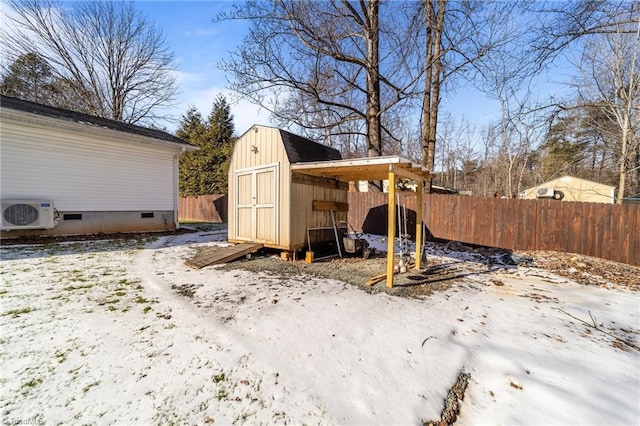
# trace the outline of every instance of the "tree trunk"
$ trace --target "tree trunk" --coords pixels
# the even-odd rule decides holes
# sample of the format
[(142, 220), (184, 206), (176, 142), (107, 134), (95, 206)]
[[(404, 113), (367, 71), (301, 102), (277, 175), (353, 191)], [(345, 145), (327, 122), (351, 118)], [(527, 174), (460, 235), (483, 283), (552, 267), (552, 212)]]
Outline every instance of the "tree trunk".
[(626, 179), (627, 175), (628, 161), (628, 147), (629, 129), (629, 115), (625, 114), (624, 122), (622, 130), (621, 156), (620, 160), (619, 175), (619, 181), (616, 204), (622, 204), (625, 194)]
[(366, 120), (368, 143), (367, 157), (383, 156), (383, 150), (380, 109), (380, 81), (379, 58), (379, 0), (370, 0), (368, 5), (367, 46), (367, 91)]
[(422, 132), (423, 148), (422, 163), (428, 170), (434, 170), (437, 124), (443, 63), (441, 49), (442, 37), (447, 0), (437, 0), (437, 11), (434, 10), (434, 0), (425, 0), (427, 33), (426, 46), (425, 94), (423, 100), (423, 106), (422, 117), (423, 125)]

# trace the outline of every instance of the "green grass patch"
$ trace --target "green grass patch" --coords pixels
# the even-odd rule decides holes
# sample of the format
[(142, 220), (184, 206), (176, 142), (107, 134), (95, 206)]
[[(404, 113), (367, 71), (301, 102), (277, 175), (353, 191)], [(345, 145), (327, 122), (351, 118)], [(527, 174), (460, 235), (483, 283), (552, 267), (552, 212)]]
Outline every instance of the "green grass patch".
[(49, 299), (51, 300), (63, 300), (67, 301), (70, 299), (64, 294), (59, 294), (55, 296), (53, 296)]
[(66, 351), (62, 351), (58, 350), (57, 352), (56, 350), (55, 356), (59, 363), (62, 363), (66, 361), (68, 356), (68, 354)]
[(138, 296), (134, 301), (137, 303), (142, 304), (149, 303), (149, 300), (148, 300), (141, 296)]
[(147, 306), (143, 309), (143, 313), (146, 314), (153, 309), (152, 308), (151, 306)]
[(21, 390), (22, 394), (24, 395), (28, 394), (31, 390), (39, 385), (43, 382), (43, 378), (35, 378), (23, 383)]
[(121, 297), (126, 295), (126, 292), (122, 291), (116, 291), (115, 294), (116, 296)]
[(95, 381), (97, 382), (93, 382), (87, 385), (83, 388), (83, 392), (86, 393), (93, 387), (99, 385), (100, 383), (100, 381)]
[(91, 288), (93, 287), (93, 284), (89, 284), (87, 285), (73, 286), (73, 285), (62, 288), (66, 291), (70, 291), (81, 290)]
[(24, 308), (16, 309), (8, 311), (3, 313), (2, 316), (8, 316), (17, 317), (23, 314), (29, 313), (33, 311), (34, 309), (30, 307), (26, 307)]
[(226, 390), (224, 389), (219, 389), (217, 393), (217, 397), (218, 401), (220, 401), (226, 398), (227, 398), (228, 395)]

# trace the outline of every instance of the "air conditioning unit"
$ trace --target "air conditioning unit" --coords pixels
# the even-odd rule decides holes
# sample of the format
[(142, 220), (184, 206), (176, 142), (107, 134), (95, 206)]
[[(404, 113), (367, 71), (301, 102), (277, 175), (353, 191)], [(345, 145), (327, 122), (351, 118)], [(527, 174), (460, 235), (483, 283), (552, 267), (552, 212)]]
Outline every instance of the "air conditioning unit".
[(55, 227), (55, 211), (53, 202), (45, 200), (2, 200), (2, 230), (40, 229), (49, 229)]
[(553, 198), (554, 196), (554, 189), (551, 187), (541, 187), (537, 189), (536, 193), (536, 197), (539, 198)]

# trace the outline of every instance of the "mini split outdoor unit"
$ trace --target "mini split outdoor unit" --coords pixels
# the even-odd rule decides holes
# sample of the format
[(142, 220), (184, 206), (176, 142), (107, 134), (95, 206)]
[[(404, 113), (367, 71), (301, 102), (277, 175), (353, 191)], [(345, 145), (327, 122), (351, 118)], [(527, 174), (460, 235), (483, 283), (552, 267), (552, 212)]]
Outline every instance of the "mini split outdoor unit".
[(537, 189), (536, 194), (537, 198), (550, 198), (554, 197), (554, 193), (555, 193), (554, 189), (551, 187), (541, 187)]
[(55, 227), (55, 209), (52, 201), (42, 200), (2, 200), (2, 230), (42, 229), (49, 229)]

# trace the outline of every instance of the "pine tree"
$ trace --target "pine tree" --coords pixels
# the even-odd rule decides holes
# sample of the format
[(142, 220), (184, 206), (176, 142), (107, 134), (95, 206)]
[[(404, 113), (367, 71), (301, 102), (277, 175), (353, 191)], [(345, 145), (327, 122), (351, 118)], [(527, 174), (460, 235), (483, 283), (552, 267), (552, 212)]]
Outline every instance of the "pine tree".
[(202, 117), (195, 107), (191, 107), (183, 117), (177, 136), (189, 143), (200, 147), (199, 151), (187, 153), (181, 156), (179, 189), (182, 196), (192, 196), (223, 193), (227, 193), (227, 175), (230, 158), (233, 148), (233, 141), (232, 137), (234, 131), (233, 118), (230, 112), (230, 107), (223, 95), (219, 95), (214, 102), (212, 110), (207, 122), (203, 122)]
[(57, 90), (55, 86), (55, 79), (53, 75), (51, 67), (44, 58), (35, 53), (31, 52), (20, 56), (9, 66), (7, 72), (2, 79), (1, 90), (4, 95), (44, 104), (56, 106)]
[(234, 130), (233, 117), (230, 111), (230, 106), (224, 96), (218, 95), (214, 102), (212, 111), (209, 117), (208, 129), (208, 133), (211, 146), (211, 158), (214, 165), (215, 176), (210, 184), (213, 193), (226, 193), (228, 186), (228, 171), (230, 159), (233, 149), (233, 134)]
[[(200, 168), (199, 163), (202, 157), (199, 150), (194, 152), (187, 152), (180, 156), (179, 165), (179, 189), (180, 195), (184, 196), (199, 195), (199, 178)], [(187, 112), (182, 116), (181, 125), (176, 134), (181, 139), (190, 144), (201, 147), (204, 140), (206, 129), (200, 114), (194, 106), (191, 106)]]

